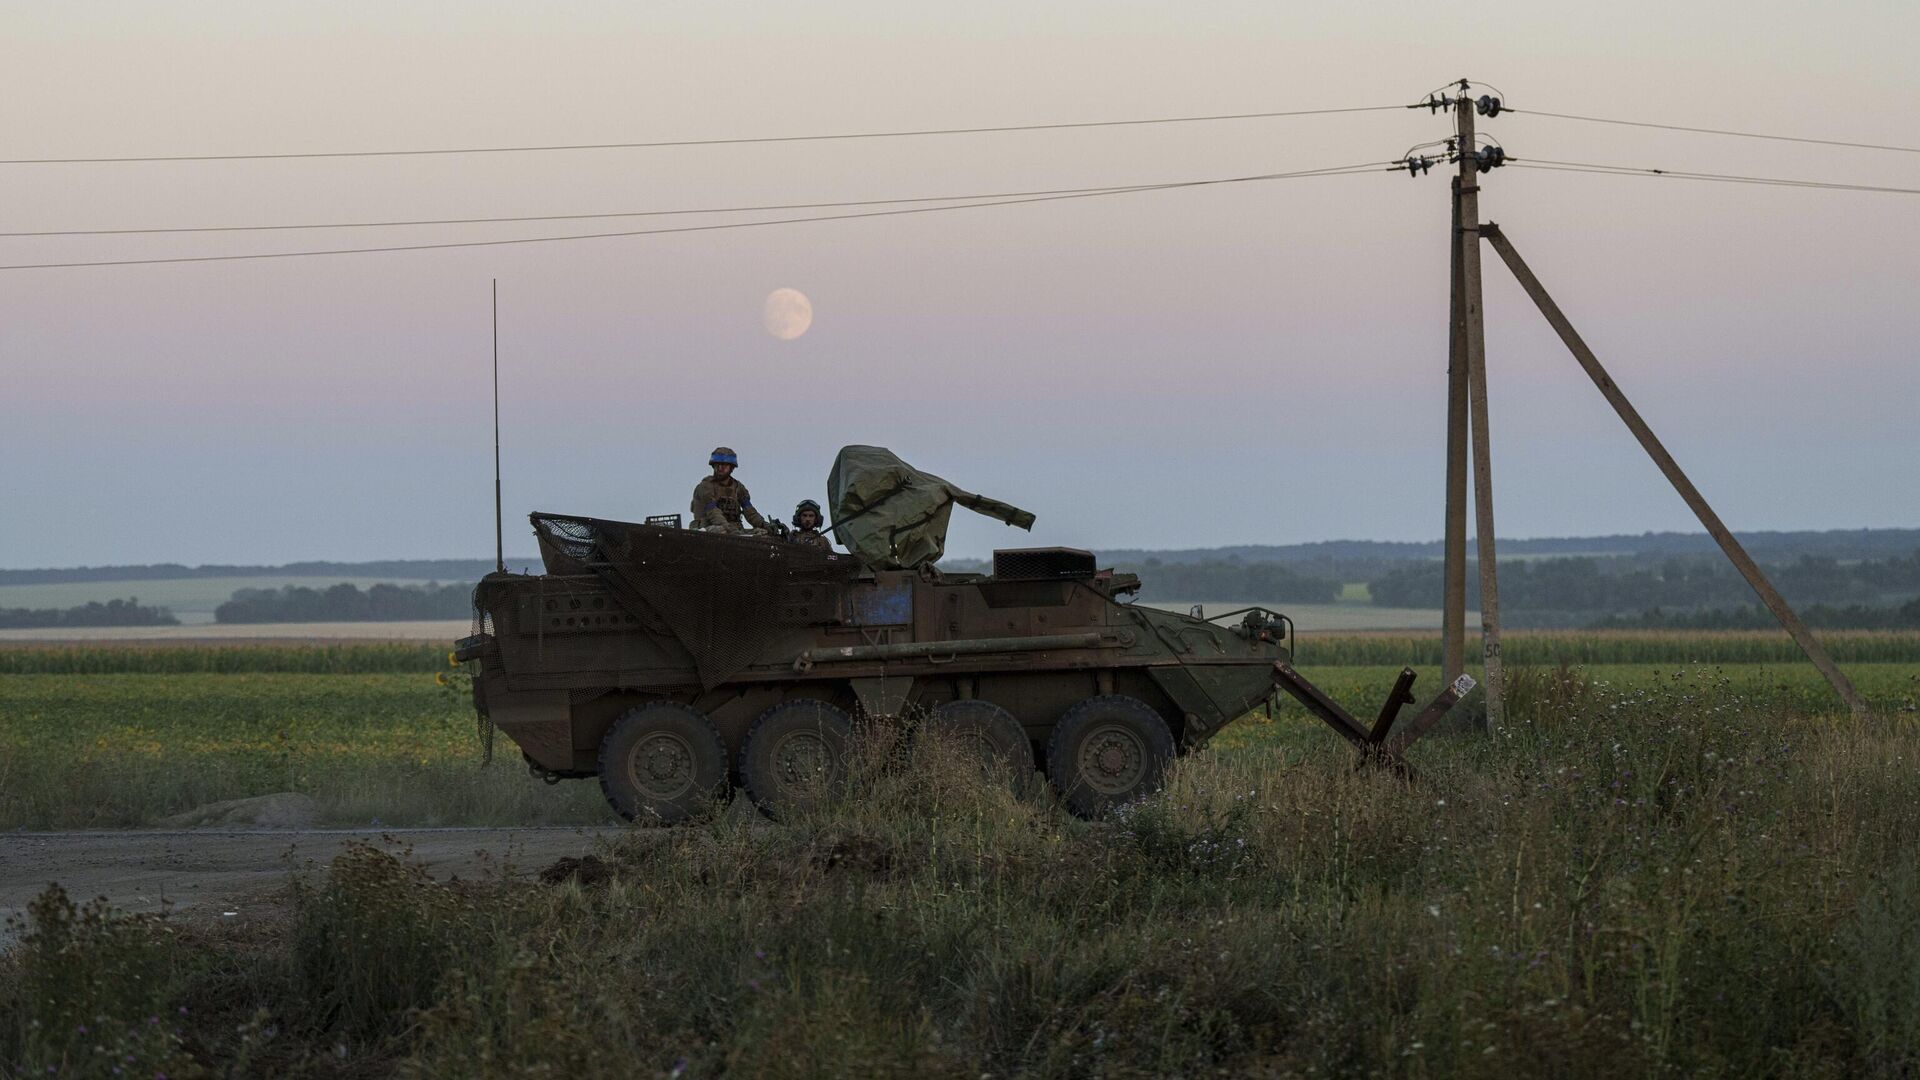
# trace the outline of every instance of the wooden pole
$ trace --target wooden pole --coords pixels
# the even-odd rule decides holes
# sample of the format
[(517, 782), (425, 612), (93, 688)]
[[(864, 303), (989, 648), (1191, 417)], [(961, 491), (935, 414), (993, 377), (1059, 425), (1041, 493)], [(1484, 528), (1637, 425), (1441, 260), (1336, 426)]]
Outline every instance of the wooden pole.
[(1552, 327), (1645, 450), (1762, 601), (1856, 716), (1869, 715), (1867, 703), (1804, 625), (1698, 491), (1611, 378), (1498, 226), (1489, 223), (1481, 230)]
[(1487, 389), (1477, 193), (1479, 189), (1474, 137), (1474, 107), (1464, 88), (1455, 102), (1458, 141), (1461, 229), (1459, 236), (1463, 306), (1463, 350), (1467, 371), (1475, 507), (1483, 658), (1488, 730), (1497, 734), (1504, 726), (1504, 684), (1501, 653)]
[(501, 487), (499, 418), (497, 283), (497, 277), (491, 284), (492, 333), (492, 364), (494, 451), (494, 486), (496, 517), (496, 570), (504, 573), (503, 525)]
[(1462, 278), (1461, 181), (1457, 176), (1452, 181), (1452, 216), (1450, 234), (1451, 287), (1447, 393), (1447, 422), (1445, 478), (1443, 633), (1443, 676), (1449, 683), (1465, 670), (1465, 529), (1468, 463), (1468, 382), (1464, 356), (1464, 298)]

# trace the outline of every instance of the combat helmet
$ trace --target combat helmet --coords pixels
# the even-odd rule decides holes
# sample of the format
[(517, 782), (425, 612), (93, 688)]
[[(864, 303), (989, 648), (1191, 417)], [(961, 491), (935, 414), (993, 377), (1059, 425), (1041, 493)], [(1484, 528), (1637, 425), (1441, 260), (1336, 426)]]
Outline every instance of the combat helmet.
[(724, 446), (714, 448), (710, 456), (709, 465), (727, 464), (738, 466), (738, 457), (734, 450)]
[(809, 510), (813, 511), (819, 524), (824, 524), (825, 520), (820, 506), (815, 500), (806, 499), (797, 504), (790, 523), (796, 528), (803, 528), (800, 521), (801, 514)]

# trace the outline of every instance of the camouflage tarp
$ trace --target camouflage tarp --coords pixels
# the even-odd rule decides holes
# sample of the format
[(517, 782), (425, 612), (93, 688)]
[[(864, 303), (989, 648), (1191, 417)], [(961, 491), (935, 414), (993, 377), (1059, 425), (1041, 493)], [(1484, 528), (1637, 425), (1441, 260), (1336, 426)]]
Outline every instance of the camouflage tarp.
[(937, 476), (915, 469), (885, 448), (855, 445), (841, 448), (828, 477), (828, 493), (835, 514), (831, 530), (839, 542), (870, 567), (902, 570), (934, 562), (942, 556), (952, 508), (955, 504), (1029, 531), (1035, 515), (1010, 505), (963, 490)]

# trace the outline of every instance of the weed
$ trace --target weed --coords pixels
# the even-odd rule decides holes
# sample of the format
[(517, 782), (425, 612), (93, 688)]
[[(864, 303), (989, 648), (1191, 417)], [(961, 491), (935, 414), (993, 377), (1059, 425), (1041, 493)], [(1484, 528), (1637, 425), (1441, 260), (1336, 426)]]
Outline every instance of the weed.
[(164, 918), (121, 915), (100, 898), (78, 906), (55, 884), (30, 903), (25, 920), (10, 920), (9, 930), (18, 934), (18, 944), (5, 961), (12, 969), (8, 992), (0, 993), (0, 1075), (149, 1076), (192, 1077), (204, 1072), (186, 1053), (180, 1025), (181, 1010), (170, 1008), (178, 955)]

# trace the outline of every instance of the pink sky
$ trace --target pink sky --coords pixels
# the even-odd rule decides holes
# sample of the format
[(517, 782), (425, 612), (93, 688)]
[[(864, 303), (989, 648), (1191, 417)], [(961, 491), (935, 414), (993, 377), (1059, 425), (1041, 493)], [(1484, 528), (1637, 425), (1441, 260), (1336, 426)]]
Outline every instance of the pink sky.
[[(1039, 513), (1035, 542), (1122, 547), (1437, 537), (1445, 354), (1446, 182), (1387, 173), (841, 223), (464, 251), (174, 266), (0, 272), (0, 566), (447, 556), (488, 548), (487, 281), (501, 279), (508, 515), (538, 508), (625, 517), (681, 509), (711, 445), (732, 444), (762, 505), (818, 496), (838, 445), (883, 442), (925, 467)], [(964, 5), (481, 5), (130, 5), (12, 5), (0, 43), (0, 157), (262, 152), (689, 138), (1059, 121), (1402, 103), (1463, 72), (1501, 86), (1524, 108), (1883, 142), (1905, 139), (1920, 92), (1907, 52), (1920, 26), (1911, 4), (1685, 6), (1630, 3), (1549, 15), (1542, 5), (1476, 4), (1471, 18), (1412, 3), (1294, 15), (1270, 5)], [(1918, 526), (1920, 198), (1507, 171), (1489, 176), (1483, 201), (1735, 529)], [(0, 167), (0, 230), (597, 212), (1165, 181), (1384, 160), (1447, 131), (1446, 119), (1407, 111), (1286, 120), (826, 144), (399, 159)], [(1490, 259), (1487, 295), (1499, 520), (1508, 536), (1629, 532), (1694, 525), (1519, 292)], [(1920, 187), (1920, 156), (1763, 143), (1507, 116), (1485, 123), (1516, 156)], [(207, 236), (0, 239), (0, 264), (425, 242), (594, 230), (539, 224)], [(781, 285), (805, 291), (816, 312), (808, 335), (780, 343), (760, 328), (761, 301)], [(999, 527), (962, 525), (952, 548), (975, 555), (1009, 538)]]

